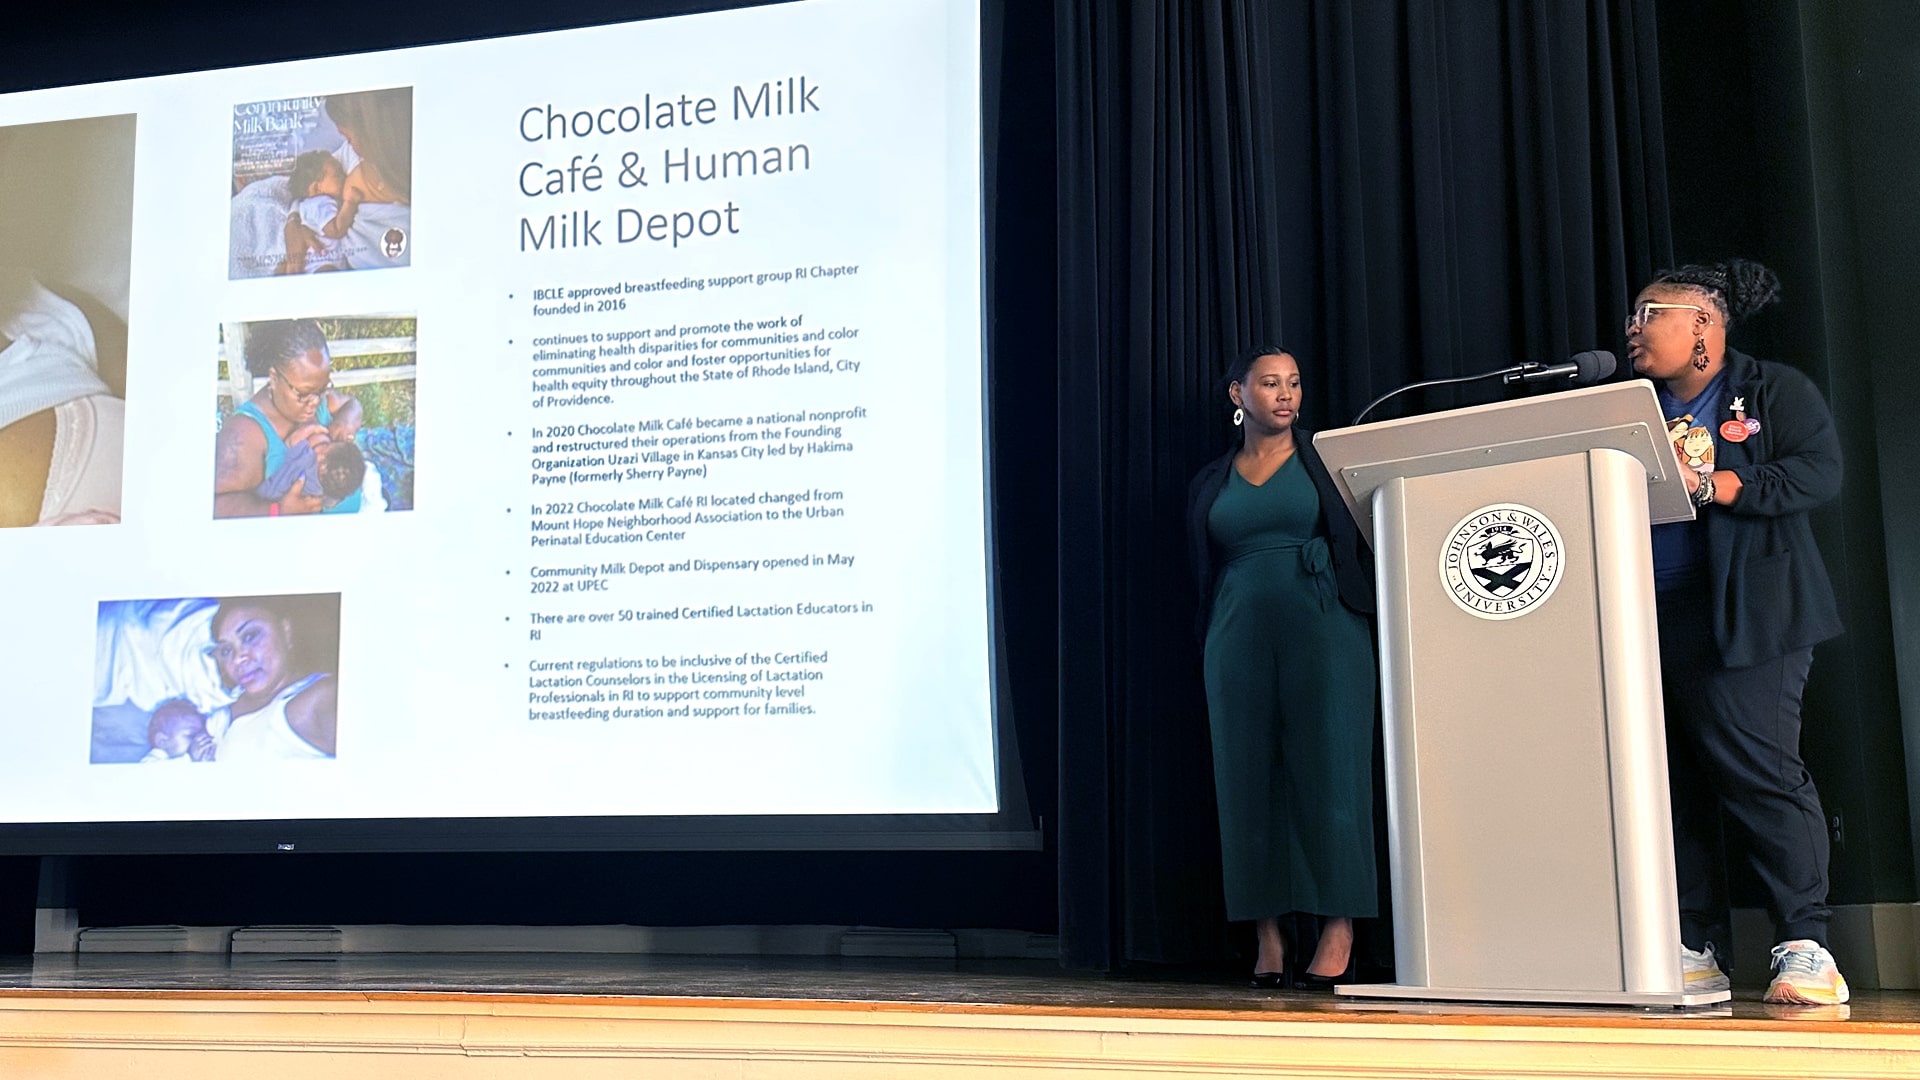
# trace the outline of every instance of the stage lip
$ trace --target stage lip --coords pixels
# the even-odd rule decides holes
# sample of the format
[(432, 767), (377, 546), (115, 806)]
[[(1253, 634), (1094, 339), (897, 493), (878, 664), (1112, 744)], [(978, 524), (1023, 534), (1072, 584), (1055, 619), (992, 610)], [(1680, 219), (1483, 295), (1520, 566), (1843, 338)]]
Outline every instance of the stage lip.
[(1042, 851), (1045, 824), (990, 814), (899, 815), (891, 814), (692, 817), (311, 819), (198, 822), (29, 823), (0, 826), (0, 855), (217, 854), (272, 853), (500, 853), (661, 851)]

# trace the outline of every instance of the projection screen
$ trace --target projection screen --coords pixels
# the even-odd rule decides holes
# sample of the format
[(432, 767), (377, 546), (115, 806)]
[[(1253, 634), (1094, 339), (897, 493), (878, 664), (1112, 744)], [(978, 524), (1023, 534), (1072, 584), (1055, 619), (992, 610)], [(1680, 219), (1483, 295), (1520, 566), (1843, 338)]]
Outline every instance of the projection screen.
[(0, 575), (4, 575), (8, 753), (0, 756), (0, 847), (28, 851), (253, 847), (1028, 846), (1033, 840), (997, 706), (982, 343), (980, 53), (978, 0), (807, 0), (604, 27), (0, 96)]

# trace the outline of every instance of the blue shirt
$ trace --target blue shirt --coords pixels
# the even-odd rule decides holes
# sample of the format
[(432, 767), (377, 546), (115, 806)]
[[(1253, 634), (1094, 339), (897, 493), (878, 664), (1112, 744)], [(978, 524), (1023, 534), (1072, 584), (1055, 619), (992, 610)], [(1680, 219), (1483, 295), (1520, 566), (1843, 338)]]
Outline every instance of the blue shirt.
[[(1686, 425), (1673, 439), (1688, 451), (1686, 463), (1701, 473), (1713, 471), (1718, 424), (1725, 396), (1726, 377), (1723, 370), (1693, 400), (1683, 402), (1671, 395), (1662, 384), (1655, 387), (1671, 435), (1676, 431), (1676, 421), (1686, 420)], [(1664, 591), (1699, 582), (1707, 564), (1705, 520), (1697, 516), (1693, 521), (1653, 525), (1652, 542), (1656, 591)]]
[[(250, 399), (236, 407), (235, 415), (244, 416), (256, 423), (263, 430), (267, 444), (262, 474), (269, 476), (278, 469), (287, 452), (287, 446), (267, 417)], [(355, 513), (361, 511), (362, 493), (357, 491), (330, 507), (323, 508), (322, 513)], [(323, 427), (331, 422), (331, 415), (324, 395), (317, 405), (316, 421)]]

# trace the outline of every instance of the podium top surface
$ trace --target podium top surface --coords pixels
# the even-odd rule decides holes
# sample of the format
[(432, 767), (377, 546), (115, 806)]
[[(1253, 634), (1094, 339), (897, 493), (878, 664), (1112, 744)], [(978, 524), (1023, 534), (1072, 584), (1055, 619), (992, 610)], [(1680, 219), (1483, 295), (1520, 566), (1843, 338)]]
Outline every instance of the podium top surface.
[(1647, 474), (1650, 520), (1655, 523), (1691, 520), (1695, 516), (1651, 381), (1636, 380), (1325, 431), (1314, 435), (1314, 445), (1364, 535), (1372, 536), (1372, 491), (1387, 481), (1607, 449), (1625, 452), (1640, 461)]

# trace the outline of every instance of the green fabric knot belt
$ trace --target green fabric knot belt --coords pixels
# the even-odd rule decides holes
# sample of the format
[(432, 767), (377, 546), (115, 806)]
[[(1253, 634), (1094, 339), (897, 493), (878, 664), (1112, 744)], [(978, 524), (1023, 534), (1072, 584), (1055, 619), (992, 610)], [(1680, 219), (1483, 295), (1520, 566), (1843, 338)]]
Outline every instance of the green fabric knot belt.
[(1308, 540), (1296, 543), (1263, 546), (1238, 553), (1229, 561), (1228, 565), (1245, 559), (1270, 553), (1298, 552), (1302, 569), (1313, 579), (1321, 611), (1329, 611), (1338, 598), (1337, 580), (1332, 570), (1330, 546), (1326, 537), (1316, 536)]

